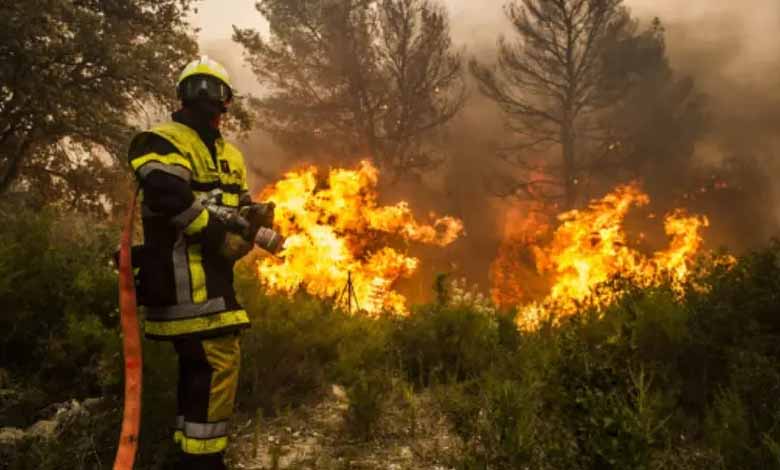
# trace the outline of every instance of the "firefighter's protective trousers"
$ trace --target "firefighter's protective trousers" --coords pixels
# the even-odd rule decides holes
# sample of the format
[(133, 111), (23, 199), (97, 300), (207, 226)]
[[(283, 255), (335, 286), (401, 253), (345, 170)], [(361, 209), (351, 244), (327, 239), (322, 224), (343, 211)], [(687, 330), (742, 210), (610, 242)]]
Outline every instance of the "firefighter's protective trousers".
[(179, 410), (175, 438), (187, 454), (211, 454), (223, 451), (227, 443), (227, 420), (232, 414), (238, 377), (240, 356), (238, 331), (249, 324), (247, 313), (237, 301), (233, 287), (233, 260), (225, 259), (220, 250), (227, 228), (203, 206), (203, 200), (210, 194), (219, 193), (217, 204), (233, 210), (250, 202), (243, 159), (239, 150), (223, 140), (218, 131), (198, 129), (180, 115), (174, 114), (174, 121), (160, 125), (135, 137), (131, 143), (129, 155), (130, 163), (141, 185), (144, 246), (133, 254), (141, 259), (133, 260), (140, 268), (137, 274), (139, 303), (145, 306), (144, 330), (148, 338), (173, 341), (179, 356)]
[(176, 340), (174, 344), (179, 356), (178, 409), (176, 427), (174, 438), (181, 446), (183, 451), (190, 454), (208, 454), (220, 452), (227, 446), (228, 420), (232, 414), (238, 381), (240, 355), (238, 335), (234, 334), (208, 339), (191, 338)]

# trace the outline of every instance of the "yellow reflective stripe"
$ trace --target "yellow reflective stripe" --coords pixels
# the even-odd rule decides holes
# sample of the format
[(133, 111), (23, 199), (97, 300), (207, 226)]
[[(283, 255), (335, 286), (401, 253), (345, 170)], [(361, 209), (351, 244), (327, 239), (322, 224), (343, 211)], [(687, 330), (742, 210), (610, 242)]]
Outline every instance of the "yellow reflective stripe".
[(209, 214), (207, 210), (203, 209), (199, 215), (192, 220), (192, 222), (185, 228), (184, 233), (189, 236), (191, 236), (201, 232), (208, 224), (209, 220)]
[(223, 192), (222, 197), (222, 205), (230, 207), (238, 207), (239, 203), (240, 196), (238, 194)]
[(180, 430), (176, 430), (173, 435), (173, 439), (176, 444), (181, 444), (184, 438), (184, 433)]
[(168, 321), (155, 321), (147, 320), (143, 323), (146, 334), (157, 336), (175, 336), (208, 331), (227, 327), (245, 325), (249, 323), (249, 319), (245, 310), (234, 310), (212, 315), (182, 320)]
[(205, 270), (203, 266), (203, 261), (202, 248), (200, 244), (193, 244), (188, 246), (188, 255), (192, 296), (192, 302), (196, 304), (202, 303), (208, 301), (208, 296), (206, 284), (206, 277)]
[(221, 337), (203, 340), (202, 344), (207, 361), (212, 369), (208, 409), (208, 420), (212, 422), (226, 420), (232, 416), (239, 376), (240, 358), (240, 343), (237, 335), (229, 335)]
[(167, 165), (179, 165), (187, 169), (191, 172), (192, 170), (192, 166), (188, 159), (177, 153), (173, 153), (165, 155), (161, 155), (156, 153), (150, 153), (141, 157), (131, 160), (131, 166), (135, 172), (136, 171), (145, 164), (152, 161), (161, 163)]
[(220, 452), (226, 449), (228, 441), (228, 437), (221, 437), (209, 439), (198, 439), (182, 436), (182, 439), (180, 443), (182, 451), (187, 454), (193, 454), (197, 455), (206, 454), (212, 454)]

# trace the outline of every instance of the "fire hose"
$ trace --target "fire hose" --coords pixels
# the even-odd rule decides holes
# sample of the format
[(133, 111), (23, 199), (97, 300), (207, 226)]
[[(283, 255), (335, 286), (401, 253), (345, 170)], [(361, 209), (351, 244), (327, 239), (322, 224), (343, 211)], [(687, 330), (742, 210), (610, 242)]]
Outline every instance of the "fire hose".
[(118, 470), (132, 470), (137, 452), (141, 413), (142, 371), (142, 353), (140, 333), (137, 311), (135, 285), (132, 264), (131, 249), (136, 201), (138, 190), (133, 195), (125, 219), (120, 243), (119, 260), (119, 300), (123, 345), (125, 388), (124, 393), (124, 408), (121, 432), (113, 469)]

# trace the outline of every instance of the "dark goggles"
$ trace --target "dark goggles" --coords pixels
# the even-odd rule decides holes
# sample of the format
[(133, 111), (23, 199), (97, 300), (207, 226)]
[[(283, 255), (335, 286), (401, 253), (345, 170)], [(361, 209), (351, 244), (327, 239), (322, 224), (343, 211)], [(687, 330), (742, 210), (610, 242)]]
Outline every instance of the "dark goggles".
[(227, 85), (217, 78), (206, 75), (196, 75), (186, 79), (180, 86), (178, 92), (180, 99), (185, 101), (201, 99), (206, 99), (225, 103), (232, 99), (232, 90)]

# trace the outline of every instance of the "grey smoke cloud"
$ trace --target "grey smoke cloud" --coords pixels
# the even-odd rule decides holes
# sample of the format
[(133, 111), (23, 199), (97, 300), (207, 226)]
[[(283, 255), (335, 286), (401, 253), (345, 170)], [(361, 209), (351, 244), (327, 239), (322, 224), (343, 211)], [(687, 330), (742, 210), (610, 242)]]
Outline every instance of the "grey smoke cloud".
[[(780, 134), (777, 128), (780, 118), (780, 0), (624, 0), (634, 15), (645, 25), (658, 16), (666, 27), (668, 51), (672, 66), (678, 74), (693, 76), (699, 89), (707, 95), (711, 120), (709, 134), (695, 147), (698, 161), (715, 165), (729, 158), (760, 158), (765, 177), (780, 173)], [(461, 185), (463, 175), (473, 175), (487, 156), (480, 153), (490, 139), (499, 134), (500, 118), (492, 104), (481, 99), (475, 91), (472, 102), (456, 123), (460, 136), (471, 135), (452, 156), (457, 162), (451, 176), (454, 188), (470, 187), (478, 193), (463, 195), (461, 189), (447, 191), (447, 203), (430, 201), (431, 205), (449, 212), (453, 210), (465, 215), (481, 213), (492, 220), (469, 220), (472, 253), (490, 250), (484, 246), (499, 229), (496, 224), (503, 209), (485, 212), (478, 185)], [(240, 48), (229, 40), (233, 24), (267, 31), (268, 25), (255, 10), (253, 0), (205, 0), (200, 3), (199, 12), (193, 19), (193, 25), (202, 29), (199, 36), (202, 50), (225, 62), (242, 92), (261, 93), (251, 73), (243, 64)], [(491, 50), (502, 33), (512, 38), (512, 29), (504, 14), (505, 0), (442, 0), (450, 12), (453, 41), (469, 54)], [(274, 146), (258, 134), (245, 147), (249, 155), (262, 155), (252, 163), (266, 175), (256, 177), (256, 188), (289, 165)], [(773, 221), (761, 220), (762, 230), (755, 229), (757, 240), (776, 233), (780, 220), (780, 210), (771, 209)], [(761, 209), (780, 207), (780, 193), (770, 194), (769, 200), (748, 203)], [(742, 212), (725, 207), (723, 213)], [(483, 226), (485, 233), (478, 233)]]

